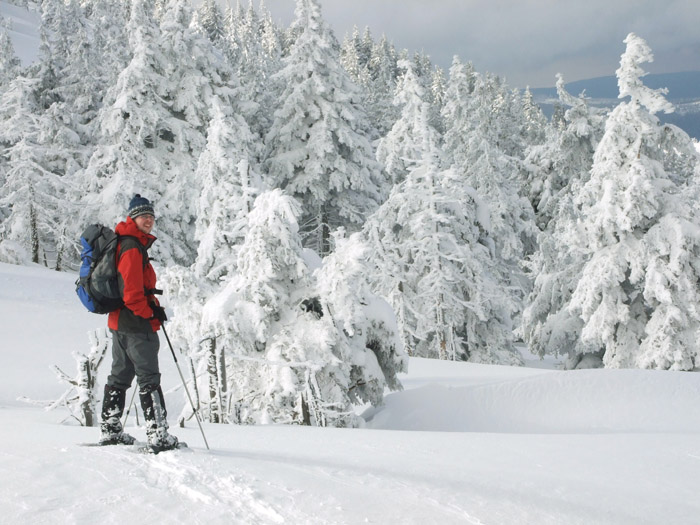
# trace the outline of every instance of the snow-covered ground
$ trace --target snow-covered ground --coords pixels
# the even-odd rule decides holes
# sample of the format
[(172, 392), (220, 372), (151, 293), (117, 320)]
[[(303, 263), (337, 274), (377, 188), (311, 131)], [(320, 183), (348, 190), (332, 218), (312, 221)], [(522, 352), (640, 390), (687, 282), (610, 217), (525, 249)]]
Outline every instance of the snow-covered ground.
[[(62, 408), (49, 412), (17, 400), (20, 395), (35, 399), (57, 399), (65, 390), (48, 367), (55, 364), (71, 374), (76, 366), (70, 352), (88, 350), (87, 330), (104, 326), (105, 318), (83, 312), (74, 291), (74, 276), (34, 267), (0, 266), (0, 517), (1, 523), (181, 523), (340, 524), (344, 523), (625, 524), (699, 523), (700, 509), (700, 375), (691, 373), (615, 370), (562, 371), (538, 368), (515, 368), (411, 359), (409, 373), (401, 378), (406, 390), (388, 395), (385, 408), (365, 412), (368, 427), (354, 430), (274, 426), (248, 427), (204, 424), (211, 450), (207, 452), (195, 423), (172, 430), (193, 449), (147, 457), (125, 448), (85, 448), (76, 444), (97, 440), (98, 429), (79, 427)], [(169, 351), (161, 351), (167, 402), (174, 415), (184, 403)], [(145, 440), (144, 429), (132, 426), (130, 432)], [(104, 384), (107, 362), (99, 380)]]

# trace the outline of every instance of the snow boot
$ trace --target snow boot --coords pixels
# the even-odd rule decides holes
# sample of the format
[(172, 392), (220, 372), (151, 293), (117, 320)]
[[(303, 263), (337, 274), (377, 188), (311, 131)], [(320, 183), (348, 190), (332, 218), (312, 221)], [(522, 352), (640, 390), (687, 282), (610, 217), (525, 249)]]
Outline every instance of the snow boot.
[(135, 442), (135, 438), (122, 430), (121, 418), (124, 410), (126, 395), (126, 391), (109, 385), (105, 384), (101, 418), (101, 434), (99, 443), (103, 445), (114, 445), (121, 444), (130, 445)]
[(146, 431), (149, 450), (154, 453), (178, 448), (179, 443), (178, 438), (168, 433), (167, 414), (162, 390), (160, 386), (156, 385), (149, 385), (139, 390), (139, 394), (146, 424)]

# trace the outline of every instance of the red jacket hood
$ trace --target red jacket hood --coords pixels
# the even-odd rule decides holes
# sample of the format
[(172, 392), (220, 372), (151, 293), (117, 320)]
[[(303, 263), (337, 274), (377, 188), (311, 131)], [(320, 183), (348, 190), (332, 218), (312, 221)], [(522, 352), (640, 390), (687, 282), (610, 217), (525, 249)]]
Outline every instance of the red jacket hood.
[(135, 237), (145, 246), (150, 247), (156, 239), (154, 235), (147, 234), (139, 230), (137, 226), (131, 217), (127, 217), (125, 221), (119, 222), (115, 228), (115, 233), (122, 236), (126, 235)]

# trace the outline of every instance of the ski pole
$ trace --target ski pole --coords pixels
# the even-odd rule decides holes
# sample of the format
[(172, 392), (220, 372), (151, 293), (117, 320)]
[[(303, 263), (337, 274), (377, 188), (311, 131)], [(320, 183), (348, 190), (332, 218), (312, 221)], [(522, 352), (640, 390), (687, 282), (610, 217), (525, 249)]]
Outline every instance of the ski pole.
[[(135, 386), (131, 397), (131, 400), (128, 407), (122, 423), (122, 428), (126, 428), (126, 423), (128, 419), (129, 414), (134, 402), (135, 396), (139, 386)], [(138, 415), (136, 416), (137, 420), (137, 426), (138, 424)]]
[(207, 450), (210, 449), (201, 424), (197, 410), (195, 407), (186, 384), (185, 379), (180, 368), (172, 345), (166, 330), (163, 322), (161, 326), (177, 368), (183, 384), (186, 393), (199, 427), (200, 431), (202, 434)]

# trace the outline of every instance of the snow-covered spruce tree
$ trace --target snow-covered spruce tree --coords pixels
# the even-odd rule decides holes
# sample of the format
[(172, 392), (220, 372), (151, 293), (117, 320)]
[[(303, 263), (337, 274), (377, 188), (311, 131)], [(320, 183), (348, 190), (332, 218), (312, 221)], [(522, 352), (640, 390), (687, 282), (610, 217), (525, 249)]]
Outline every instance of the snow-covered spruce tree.
[(96, 80), (95, 69), (92, 64), (98, 62), (100, 57), (91, 52), (87, 23), (82, 9), (76, 0), (67, 1), (45, 1), (42, 5), (42, 17), (40, 59), (36, 73), (41, 80), (37, 97), (44, 109), (41, 120), (40, 146), (43, 151), (43, 167), (61, 180), (64, 191), (54, 196), (64, 203), (55, 214), (53, 231), (50, 236), (52, 240), (56, 270), (61, 270), (64, 265), (76, 267), (79, 261), (75, 241), (83, 226), (73, 219), (78, 212), (83, 195), (78, 190), (75, 177), (86, 165), (91, 152), (94, 129), (92, 125), (100, 101), (102, 86)]
[(196, 24), (214, 45), (221, 48), (225, 38), (224, 17), (219, 5), (213, 0), (204, 0), (200, 5), (196, 13)]
[[(0, 191), (3, 211), (0, 215), (6, 218), (2, 227), (7, 243), (18, 242), (31, 252), (31, 261), (61, 269), (66, 250), (74, 236), (74, 231), (67, 232), (70, 217), (75, 215), (77, 196), (70, 191), (73, 173), (77, 170), (78, 157), (82, 156), (78, 136), (72, 128), (72, 114), (64, 110), (60, 87), (68, 53), (68, 35), (72, 27), (67, 23), (69, 6), (60, 2), (48, 1), (42, 5), (40, 58), (20, 77), (16, 77), (4, 93), (0, 118), (4, 129), (0, 141), (4, 146), (3, 156), (6, 162), (3, 171), (4, 183)], [(17, 259), (4, 250), (9, 259)]]
[(211, 422), (225, 422), (226, 372), (222, 347), (217, 342), (216, 333), (202, 330), (202, 312), (206, 303), (233, 274), (237, 264), (237, 256), (247, 228), (247, 216), (251, 209), (254, 197), (259, 191), (261, 184), (251, 165), (252, 135), (242, 117), (235, 114), (230, 103), (224, 103), (216, 96), (212, 101), (213, 117), (209, 125), (207, 145), (199, 160), (196, 175), (202, 189), (197, 206), (195, 238), (198, 243), (197, 257), (192, 267), (169, 267), (161, 277), (161, 284), (165, 291), (167, 303), (174, 312), (169, 334), (186, 352), (194, 367), (199, 368), (196, 362), (204, 361), (209, 379), (209, 400), (206, 407)]
[[(561, 118), (561, 130), (550, 129), (550, 142), (529, 149), (527, 162), (533, 174), (533, 181), (540, 181), (541, 185), (536, 187), (535, 182), (530, 188), (531, 196), (536, 195), (538, 220), (541, 230), (538, 236), (538, 249), (527, 266), (533, 279), (533, 287), (523, 314), (521, 332), (531, 351), (538, 355), (577, 355), (582, 324), (580, 318), (569, 311), (568, 306), (574, 289), (587, 259), (585, 251), (579, 240), (584, 236), (579, 225), (580, 212), (573, 202), (581, 188), (588, 180), (593, 162), (593, 154), (603, 132), (604, 118), (601, 110), (589, 108), (585, 98), (571, 96), (565, 89), (563, 79), (558, 76), (557, 87), (561, 104), (569, 107)], [(566, 366), (595, 366), (595, 359), (582, 361), (576, 358)], [(582, 354), (590, 349), (580, 348)]]
[(174, 314), (171, 333), (181, 348), (185, 348), (193, 366), (204, 361), (209, 379), (209, 398), (207, 404), (210, 422), (225, 421), (226, 371), (222, 350), (216, 340), (216, 335), (201, 330), (202, 308), (231, 275), (236, 266), (237, 251), (245, 233), (245, 222), (254, 197), (261, 185), (256, 172), (254, 153), (255, 140), (239, 109), (247, 103), (241, 88), (233, 78), (232, 71), (216, 58), (212, 43), (192, 32), (184, 20), (188, 19), (188, 6), (182, 2), (168, 2), (161, 25), (165, 42), (171, 41), (174, 48), (183, 48), (182, 55), (194, 57), (190, 68), (178, 66), (170, 77), (180, 76), (177, 90), (172, 92), (172, 108), (184, 112), (188, 122), (203, 122), (209, 118), (206, 145), (198, 160), (194, 178), (199, 192), (190, 197), (195, 220), (194, 239), (197, 246), (197, 255), (193, 265), (186, 267), (170, 267), (160, 279)]
[(213, 117), (209, 125), (207, 145), (198, 162), (197, 174), (202, 190), (197, 208), (197, 218), (195, 235), (199, 245), (195, 266), (197, 274), (214, 282), (232, 273), (236, 266), (237, 252), (245, 236), (247, 215), (251, 210), (255, 196), (261, 189), (260, 177), (253, 171), (250, 161), (253, 137), (244, 120), (232, 112), (230, 107), (215, 97), (213, 104)]
[[(9, 36), (9, 31), (12, 25), (0, 15), (0, 101), (2, 101), (5, 91), (9, 89), (9, 83), (19, 75), (21, 67), (21, 63), (16, 55), (12, 42)], [(6, 129), (0, 132), (0, 188), (4, 184), (8, 167), (7, 164), (7, 159), (3, 152), (14, 143), (15, 139), (11, 129)], [(0, 122), (5, 123), (7, 119), (12, 117), (13, 110), (12, 105), (7, 105), (3, 102), (0, 102), (2, 109), (0, 113)], [(8, 213), (7, 209), (0, 206), (0, 225), (4, 220)], [(0, 254), (0, 258), (4, 257)]]
[(126, 26), (130, 18), (130, 4), (121, 0), (82, 0), (88, 14), (91, 48), (88, 53), (99, 57), (90, 64), (93, 69), (93, 81), (102, 86), (99, 93), (100, 99), (104, 98), (107, 89), (116, 83), (117, 77), (130, 61), (132, 52), (129, 43)]
[(30, 261), (56, 267), (56, 245), (72, 212), (66, 195), (70, 194), (69, 181), (51, 164), (56, 152), (47, 146), (51, 141), (51, 120), (38, 101), (41, 83), (39, 77), (19, 75), (12, 81), (0, 101), (0, 142), (5, 148), (2, 153), (3, 162), (2, 185), (0, 189), (0, 223), (1, 256), (5, 262), (24, 263), (26, 253)]
[(363, 241), (360, 233), (355, 233), (344, 239), (344, 232), (340, 230), (334, 234), (336, 250), (324, 259), (322, 266), (313, 272), (314, 285), (324, 312), (332, 320), (335, 336), (332, 353), (349, 366), (342, 369), (344, 374), (350, 374), (343, 380), (349, 386), (347, 394), (353, 404), (370, 403), (375, 406), (382, 404), (384, 389), (398, 390), (403, 389), (396, 374), (407, 371), (408, 363), (407, 355), (400, 343), (399, 332), (393, 310), (388, 303), (371, 292), (367, 278), (370, 253), (369, 246)]
[[(273, 76), (282, 68), (282, 47), (280, 31), (274, 23), (270, 14), (262, 4), (258, 13), (251, 3), (245, 12), (239, 7), (229, 12), (231, 17), (227, 22), (226, 31), (227, 55), (241, 85), (241, 96), (247, 102), (240, 105), (240, 111), (254, 134), (260, 137), (259, 142), (262, 146), (262, 139), (270, 129), (273, 119), (273, 112), (283, 88)], [(260, 147), (255, 153), (259, 156), (263, 153)]]
[(405, 72), (398, 81), (394, 103), (401, 108), (400, 116), (386, 136), (379, 141), (376, 154), (378, 161), (382, 166), (393, 184), (397, 184), (403, 181), (408, 173), (413, 170), (422, 159), (425, 152), (425, 126), (430, 124), (423, 121), (423, 113), (427, 106), (428, 102), (426, 93), (414, 72), (414, 67), (411, 62), (404, 60), (399, 63), (399, 67), (404, 68)]
[(17, 56), (13, 45), (9, 35), (11, 28), (11, 24), (0, 15), (0, 95), (12, 80), (19, 74), (21, 67), (21, 62)]
[[(65, 65), (60, 73), (57, 86), (57, 93), (60, 99), (58, 111), (66, 122), (66, 126), (76, 134), (80, 147), (73, 147), (73, 161), (77, 168), (67, 170), (67, 173), (77, 171), (78, 167), (85, 168), (100, 132), (96, 127), (98, 113), (107, 90), (116, 79), (117, 72), (124, 68), (125, 61), (113, 62), (109, 55), (117, 54), (117, 50), (128, 48), (120, 37), (112, 41), (116, 34), (123, 35), (124, 21), (119, 19), (112, 20), (108, 29), (104, 27), (105, 21), (100, 18), (113, 11), (107, 11), (110, 1), (93, 5), (89, 3), (82, 9), (76, 0), (71, 0), (61, 12), (66, 21), (60, 25), (68, 32), (63, 38), (64, 42), (61, 47), (66, 47)], [(105, 49), (105, 42), (110, 39), (110, 50)]]
[[(526, 256), (534, 252), (536, 229), (533, 210), (527, 198), (521, 196), (520, 160), (505, 153), (501, 147), (503, 131), (511, 125), (504, 122), (500, 106), (507, 94), (498, 80), (490, 76), (476, 75), (474, 90), (465, 111), (454, 112), (465, 120), (454, 118), (446, 119), (447, 132), (451, 138), (449, 158), (453, 159), (452, 169), (462, 176), (465, 184), (475, 189), (488, 206), (488, 220), (480, 223), (483, 228), (481, 242), (489, 247), (497, 264), (497, 271), (502, 287), (510, 293), (516, 308), (512, 315), (516, 315), (521, 311), (524, 295), (528, 293), (529, 283), (525, 275), (523, 264)], [(460, 91), (448, 92), (446, 107), (451, 107), (454, 103), (450, 98)]]
[(463, 64), (458, 56), (454, 56), (446, 86), (441, 114), (445, 127), (443, 151), (443, 162), (445, 166), (460, 165), (465, 165), (467, 157), (466, 143), (464, 139), (469, 125), (469, 102), (475, 87), (476, 75), (472, 63)]
[(535, 102), (528, 86), (522, 95), (519, 102), (519, 109), (522, 116), (520, 135), (527, 146), (541, 144), (545, 141), (548, 124), (547, 120), (541, 109)]
[(528, 146), (525, 162), (526, 167), (529, 172), (528, 194), (536, 213), (538, 226), (544, 231), (555, 215), (559, 213), (562, 190), (571, 195), (576, 192), (572, 185), (586, 183), (593, 161), (593, 154), (604, 130), (605, 117), (604, 110), (589, 107), (584, 96), (574, 97), (566, 91), (562, 75), (557, 75), (557, 90), (561, 106), (569, 108), (561, 115), (559, 127), (551, 126), (547, 127), (547, 140), (542, 144)]
[(437, 66), (432, 72), (431, 77), (429, 93), (429, 98), (431, 105), (431, 124), (439, 133), (444, 134), (445, 130), (444, 122), (442, 118), (442, 112), (445, 102), (447, 83), (444, 70)]
[(357, 26), (354, 26), (351, 34), (345, 36), (341, 47), (340, 56), (340, 62), (351, 78), (358, 86), (362, 86), (362, 73), (363, 69), (367, 70), (367, 61), (363, 62), (360, 57), (362, 40)]
[(480, 219), (488, 229), (488, 212), (481, 205), (479, 196), (452, 170), (440, 172), (437, 133), (429, 124), (430, 114), (428, 103), (424, 102), (415, 123), (413, 140), (422, 141), (416, 164), (403, 181), (394, 187), (389, 198), (367, 222), (364, 229), (373, 253), (371, 279), (376, 292), (386, 298), (396, 311), (404, 345), (412, 355), (436, 358), (488, 363), (521, 364), (521, 360), (514, 350), (511, 317), (513, 306), (495, 278), (497, 273), (493, 257), (488, 248), (480, 243)]
[(366, 290), (356, 266), (362, 252), (355, 238), (337, 254), (329, 257), (329, 266), (312, 273), (311, 266), (319, 266), (318, 257), (302, 248), (296, 218), (301, 212), (298, 202), (278, 189), (260, 194), (250, 215), (245, 242), (239, 253), (238, 272), (206, 307), (205, 322), (217, 336), (218, 344), (225, 348), (229, 365), (233, 369), (230, 420), (245, 423), (302, 423), (323, 426), (352, 426), (358, 422), (352, 408), (353, 402), (364, 401), (380, 403), (385, 385), (399, 387), (395, 374), (405, 368), (405, 359), (391, 327), (390, 315), (381, 312), (371, 295), (364, 296), (367, 305), (358, 304)]
[(179, 0), (171, 0), (165, 5), (161, 28), (154, 19), (152, 0), (133, 0), (128, 30), (133, 57), (106, 96), (106, 103), (100, 114), (100, 126), (103, 134), (99, 146), (91, 158), (86, 174), (97, 209), (90, 207), (88, 213), (109, 224), (121, 218), (130, 197), (135, 193), (140, 193), (156, 202), (159, 217), (156, 234), (161, 240), (154, 247), (154, 257), (163, 263), (191, 263), (194, 259), (193, 226), (197, 187), (194, 179), (195, 163), (204, 145), (204, 133), (208, 120), (206, 105), (213, 89), (211, 84), (218, 74), (210, 68), (209, 47), (202, 44), (206, 39), (189, 28), (189, 6)]
[(397, 80), (399, 76), (398, 62), (399, 56), (393, 45), (384, 34), (378, 43), (373, 45), (370, 57), (369, 68), (371, 81), (369, 89), (368, 105), (367, 110), (372, 119), (373, 126), (377, 128), (380, 136), (385, 136), (399, 116), (399, 108), (393, 104)]
[(368, 138), (373, 141), (379, 138), (379, 131), (376, 129), (377, 123), (373, 118), (371, 106), (374, 99), (372, 92), (372, 82), (369, 64), (369, 58), (371, 51), (371, 36), (370, 39), (370, 47), (366, 49), (364, 41), (356, 27), (354, 27), (352, 35), (345, 36), (340, 52), (340, 60), (341, 64), (352, 80), (360, 88), (361, 101), (361, 105), (366, 108), (368, 117), (371, 123), (371, 134)]
[(270, 186), (284, 189), (302, 203), (301, 233), (306, 245), (324, 256), (331, 251), (331, 232), (342, 225), (351, 231), (359, 229), (369, 213), (375, 210), (381, 199), (381, 171), (374, 158), (374, 152), (367, 138), (369, 126), (364, 110), (358, 103), (360, 96), (357, 88), (339, 63), (338, 43), (322, 18), (317, 0), (298, 0), (293, 27), (301, 31), (284, 63), (284, 67), (276, 77), (285, 87), (272, 127), (266, 138), (267, 160), (265, 165), (270, 176)]
[(617, 71), (620, 98), (630, 97), (613, 110), (606, 123), (605, 133), (596, 150), (590, 177), (577, 199), (581, 209), (587, 251), (590, 255), (573, 294), (569, 308), (582, 319), (581, 341), (602, 352), (604, 364), (609, 367), (635, 367), (692, 371), (696, 364), (698, 353), (698, 330), (700, 326), (700, 294), (697, 284), (700, 280), (700, 233), (697, 214), (691, 204), (697, 200), (697, 185), (689, 188), (664, 171), (663, 154), (658, 145), (664, 132), (655, 115), (659, 111), (671, 112), (673, 108), (663, 95), (664, 90), (653, 90), (643, 85), (641, 64), (654, 60), (651, 51), (644, 40), (630, 32), (625, 41), (627, 46)]
[[(99, 115), (99, 127), (102, 135), (84, 175), (94, 201), (86, 213), (85, 222), (99, 213), (99, 220), (109, 225), (122, 217), (129, 199), (136, 191), (158, 202), (162, 189), (167, 183), (167, 167), (160, 162), (166, 156), (166, 141), (159, 135), (165, 135), (166, 124), (171, 116), (162, 103), (168, 81), (165, 77), (165, 58), (156, 42), (160, 39), (160, 30), (153, 17), (153, 0), (135, 0), (132, 4), (127, 30), (132, 58), (105, 96), (105, 104)], [(166, 135), (172, 144), (172, 135)]]

